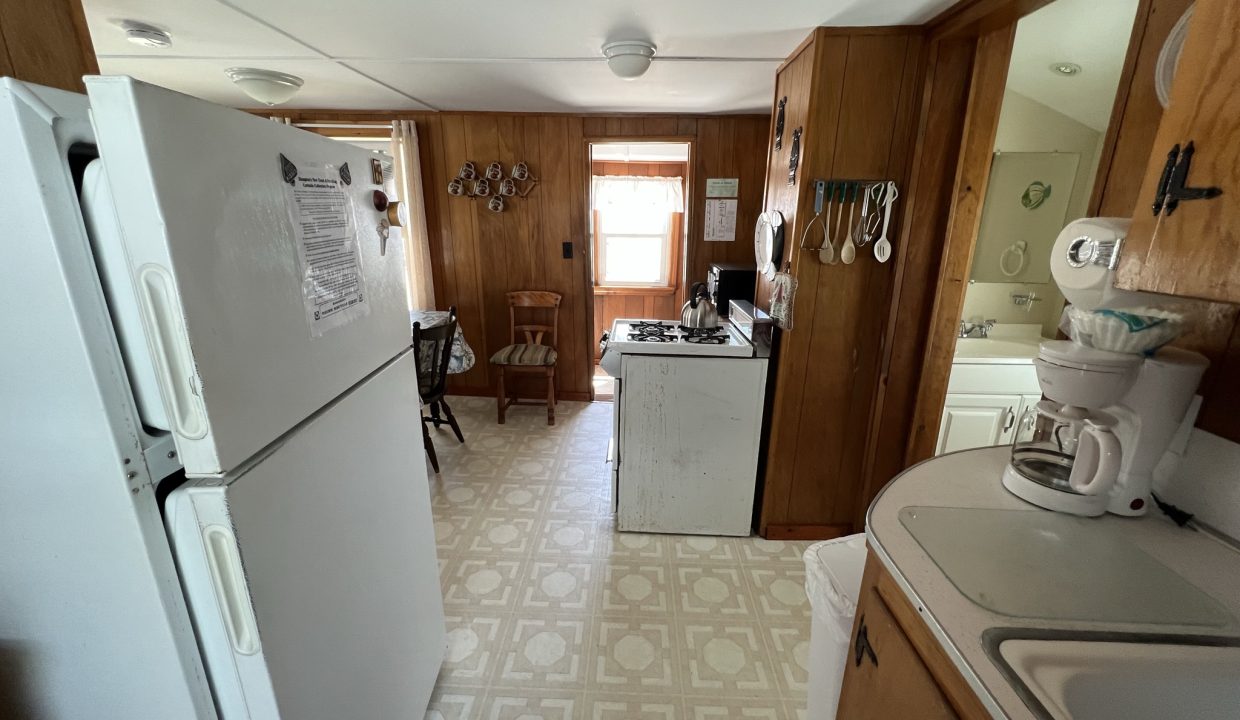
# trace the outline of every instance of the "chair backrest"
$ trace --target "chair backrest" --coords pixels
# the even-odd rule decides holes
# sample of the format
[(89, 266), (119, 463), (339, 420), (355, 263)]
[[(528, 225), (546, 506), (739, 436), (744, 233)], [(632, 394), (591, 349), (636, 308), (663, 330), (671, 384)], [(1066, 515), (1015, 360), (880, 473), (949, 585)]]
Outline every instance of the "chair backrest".
[(414, 323), (412, 327), (412, 345), (418, 370), (418, 378), (419, 392), (424, 402), (434, 402), (443, 397), (446, 391), (447, 370), (451, 357), (452, 346), (458, 324), (455, 306), (450, 306), (448, 321), (442, 325), (430, 328), (422, 328), (420, 323)]
[[(562, 297), (559, 293), (544, 291), (516, 291), (507, 293), (507, 297), (510, 310), (510, 343), (514, 344), (518, 343), (517, 336), (521, 333), (525, 344), (541, 344), (556, 348), (558, 319), (558, 310)], [(541, 324), (530, 321), (518, 323), (518, 309), (522, 309), (523, 316), (530, 317), (536, 316), (541, 311), (550, 310), (551, 325)], [(545, 334), (550, 334), (550, 343), (543, 342)]]

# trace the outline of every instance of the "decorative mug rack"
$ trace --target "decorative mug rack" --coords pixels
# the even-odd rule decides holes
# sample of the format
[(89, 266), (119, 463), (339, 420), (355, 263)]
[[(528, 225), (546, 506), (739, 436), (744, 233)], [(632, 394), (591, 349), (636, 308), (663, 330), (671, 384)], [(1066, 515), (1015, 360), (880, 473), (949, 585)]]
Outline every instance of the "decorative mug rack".
[(447, 189), (450, 196), (472, 198), (488, 198), (488, 209), (498, 213), (506, 210), (506, 198), (523, 198), (529, 195), (537, 184), (538, 180), (525, 162), (517, 162), (506, 175), (501, 163), (497, 161), (490, 163), (484, 171), (480, 172), (472, 161), (466, 161), (458, 172), (457, 177), (450, 181)]

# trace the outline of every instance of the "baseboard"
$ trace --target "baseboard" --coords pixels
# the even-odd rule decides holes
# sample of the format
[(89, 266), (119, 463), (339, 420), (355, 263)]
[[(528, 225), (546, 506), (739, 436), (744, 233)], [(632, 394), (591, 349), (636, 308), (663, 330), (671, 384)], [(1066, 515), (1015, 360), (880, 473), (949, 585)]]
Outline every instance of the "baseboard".
[(765, 538), (771, 540), (828, 540), (853, 534), (853, 526), (849, 524), (809, 525), (779, 524), (768, 524), (760, 534)]

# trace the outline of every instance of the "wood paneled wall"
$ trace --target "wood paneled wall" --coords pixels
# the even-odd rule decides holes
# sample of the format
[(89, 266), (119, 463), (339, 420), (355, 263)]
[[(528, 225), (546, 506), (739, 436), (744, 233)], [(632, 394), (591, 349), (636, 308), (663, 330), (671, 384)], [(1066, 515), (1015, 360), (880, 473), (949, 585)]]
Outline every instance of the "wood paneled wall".
[[(594, 287), (594, 308), (593, 337), (598, 338), (610, 328), (616, 318), (674, 319), (678, 314), (684, 256), (686, 251), (683, 231), (684, 213), (676, 213), (672, 221), (672, 242), (671, 285), (666, 288), (612, 288)], [(688, 190), (688, 163), (592, 161), (591, 176), (606, 176), (682, 177), (682, 190)], [(599, 355), (599, 348), (595, 345), (595, 361)]]
[(8, 76), (42, 85), (84, 93), (82, 76), (99, 72), (80, 0), (0, 0), (0, 76)]
[[(785, 218), (785, 257), (798, 281), (792, 329), (780, 333), (769, 446), (765, 461), (761, 530), (767, 537), (824, 537), (852, 532), (860, 493), (864, 458), (883, 351), (882, 342), (892, 295), (894, 262), (877, 263), (870, 248), (859, 248), (855, 264), (821, 265), (815, 253), (797, 250), (801, 233), (813, 215), (813, 179), (892, 179), (905, 188), (921, 88), (924, 47), (920, 31), (914, 28), (820, 28), (782, 68), (778, 76), (775, 98), (788, 97), (782, 151), (770, 150), (765, 208), (782, 212)], [(803, 126), (802, 156), (796, 185), (787, 185), (789, 152), (793, 130)], [(757, 298), (763, 303), (769, 292), (761, 282)], [(897, 242), (893, 251), (897, 258), (908, 251)]]
[[(692, 178), (735, 177), (741, 179), (737, 242), (702, 243), (701, 217), (704, 213), (704, 183), (696, 183), (690, 200), (686, 261), (690, 277), (704, 276), (710, 260), (738, 262), (753, 256), (748, 231), (760, 210), (768, 117), (764, 115), (724, 116), (651, 115), (638, 116), (374, 111), (282, 110), (275, 113), (298, 122), (352, 123), (412, 119), (418, 127), (437, 306), (457, 305), (462, 329), (479, 358), (473, 370), (452, 377), (451, 392), (489, 395), (496, 379), (486, 359), (509, 341), (505, 292), (522, 289), (551, 290), (562, 294), (557, 390), (561, 399), (589, 399), (594, 351), (592, 281), (587, 229), (589, 159), (587, 149), (589, 140), (684, 140), (693, 144)], [(508, 166), (524, 159), (540, 182), (528, 197), (512, 200), (503, 214), (490, 213), (484, 202), (448, 196), (445, 186), (467, 159), (483, 166), (496, 159)], [(562, 243), (572, 244), (573, 259), (562, 258)]]

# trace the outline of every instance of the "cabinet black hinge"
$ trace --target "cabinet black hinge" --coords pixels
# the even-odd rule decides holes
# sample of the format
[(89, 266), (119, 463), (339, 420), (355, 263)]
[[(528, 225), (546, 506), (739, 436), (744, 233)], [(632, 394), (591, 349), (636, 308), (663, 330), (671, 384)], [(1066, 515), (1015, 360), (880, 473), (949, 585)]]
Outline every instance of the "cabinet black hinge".
[(1181, 201), (1212, 199), (1220, 196), (1223, 192), (1221, 188), (1212, 186), (1195, 188), (1186, 186), (1192, 158), (1195, 152), (1194, 142), (1190, 140), (1183, 148), (1177, 144), (1169, 152), (1161, 175), (1152, 209), (1155, 216), (1165, 212), (1168, 216), (1174, 213)]

